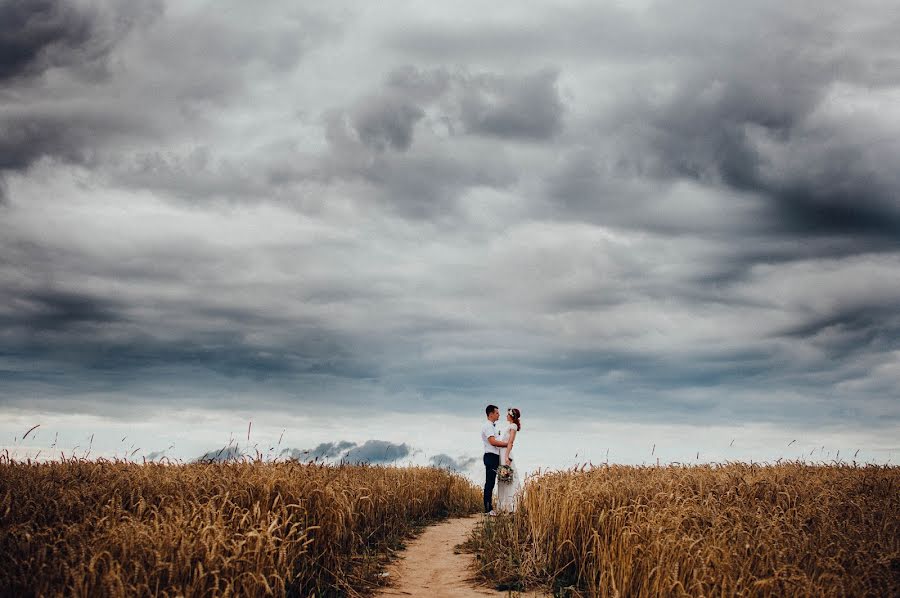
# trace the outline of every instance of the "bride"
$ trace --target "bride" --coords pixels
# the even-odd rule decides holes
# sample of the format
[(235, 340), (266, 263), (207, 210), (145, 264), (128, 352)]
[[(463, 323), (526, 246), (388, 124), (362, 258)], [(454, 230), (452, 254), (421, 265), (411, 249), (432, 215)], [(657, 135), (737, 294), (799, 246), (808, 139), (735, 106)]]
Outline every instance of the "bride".
[(520, 417), (521, 417), (520, 409), (512, 408), (507, 411), (506, 425), (501, 427), (501, 440), (507, 443), (506, 447), (501, 448), (500, 457), (501, 464), (511, 466), (513, 470), (513, 479), (508, 482), (498, 482), (498, 505), (500, 511), (511, 512), (515, 511), (521, 488), (519, 472), (522, 467), (512, 459), (512, 451), (517, 435), (521, 429)]

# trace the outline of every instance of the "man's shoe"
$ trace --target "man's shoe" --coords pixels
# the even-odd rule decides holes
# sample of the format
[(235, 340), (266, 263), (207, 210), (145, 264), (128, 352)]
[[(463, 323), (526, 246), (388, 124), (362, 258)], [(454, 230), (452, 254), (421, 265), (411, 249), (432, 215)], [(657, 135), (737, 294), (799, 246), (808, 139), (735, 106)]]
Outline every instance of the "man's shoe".
[(495, 517), (499, 515), (493, 510), (489, 511), (491, 512), (486, 513), (487, 516)]

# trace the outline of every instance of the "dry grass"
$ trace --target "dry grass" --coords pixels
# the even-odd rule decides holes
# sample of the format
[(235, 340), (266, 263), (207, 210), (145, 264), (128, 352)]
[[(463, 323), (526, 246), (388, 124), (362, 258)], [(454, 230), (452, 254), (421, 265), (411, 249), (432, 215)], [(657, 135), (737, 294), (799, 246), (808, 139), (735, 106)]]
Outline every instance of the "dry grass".
[(113, 596), (136, 595), (185, 596), (277, 596), (356, 595), (373, 587), (386, 556), (423, 524), (448, 515), (467, 514), (480, 510), (480, 491), (461, 476), (433, 468), (415, 467), (406, 468), (253, 462), (177, 465), (75, 460), (38, 464), (12, 461), (0, 459), (0, 596)]
[(558, 595), (617, 596), (900, 596), (900, 467), (782, 464), (764, 466), (741, 464), (653, 467), (610, 466), (545, 474), (529, 480), (521, 510), (515, 515), (489, 520), (469, 540), (467, 548), (478, 553), (482, 577), (505, 588), (537, 587), (552, 588)]

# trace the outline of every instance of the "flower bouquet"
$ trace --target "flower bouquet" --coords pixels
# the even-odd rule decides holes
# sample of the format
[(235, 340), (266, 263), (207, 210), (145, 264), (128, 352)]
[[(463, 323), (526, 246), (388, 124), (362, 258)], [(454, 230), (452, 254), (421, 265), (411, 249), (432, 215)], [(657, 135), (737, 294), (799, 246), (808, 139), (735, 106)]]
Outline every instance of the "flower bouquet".
[(500, 465), (497, 469), (497, 477), (498, 481), (505, 483), (513, 482), (514, 471), (512, 467), (508, 465)]

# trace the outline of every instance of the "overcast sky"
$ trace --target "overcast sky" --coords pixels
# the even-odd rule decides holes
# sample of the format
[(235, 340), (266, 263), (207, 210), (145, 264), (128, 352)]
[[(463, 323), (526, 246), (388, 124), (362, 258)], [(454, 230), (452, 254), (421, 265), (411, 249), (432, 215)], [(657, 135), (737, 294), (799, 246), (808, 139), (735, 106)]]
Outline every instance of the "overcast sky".
[(121, 430), (133, 430), (141, 451), (192, 458), (225, 445), (230, 435), (292, 450), (359, 456), (374, 448), (421, 463), (442, 455), (464, 468), (481, 450), (477, 435), (485, 403), (519, 407), (533, 440), (520, 440), (532, 466), (559, 466), (580, 457), (614, 460), (793, 457), (843, 448), (882, 463), (900, 452), (900, 5), (893, 0), (848, 2), (359, 2), (3, 0), (0, 8), (0, 443), (20, 452), (87, 446), (91, 432), (102, 453), (124, 452)]

